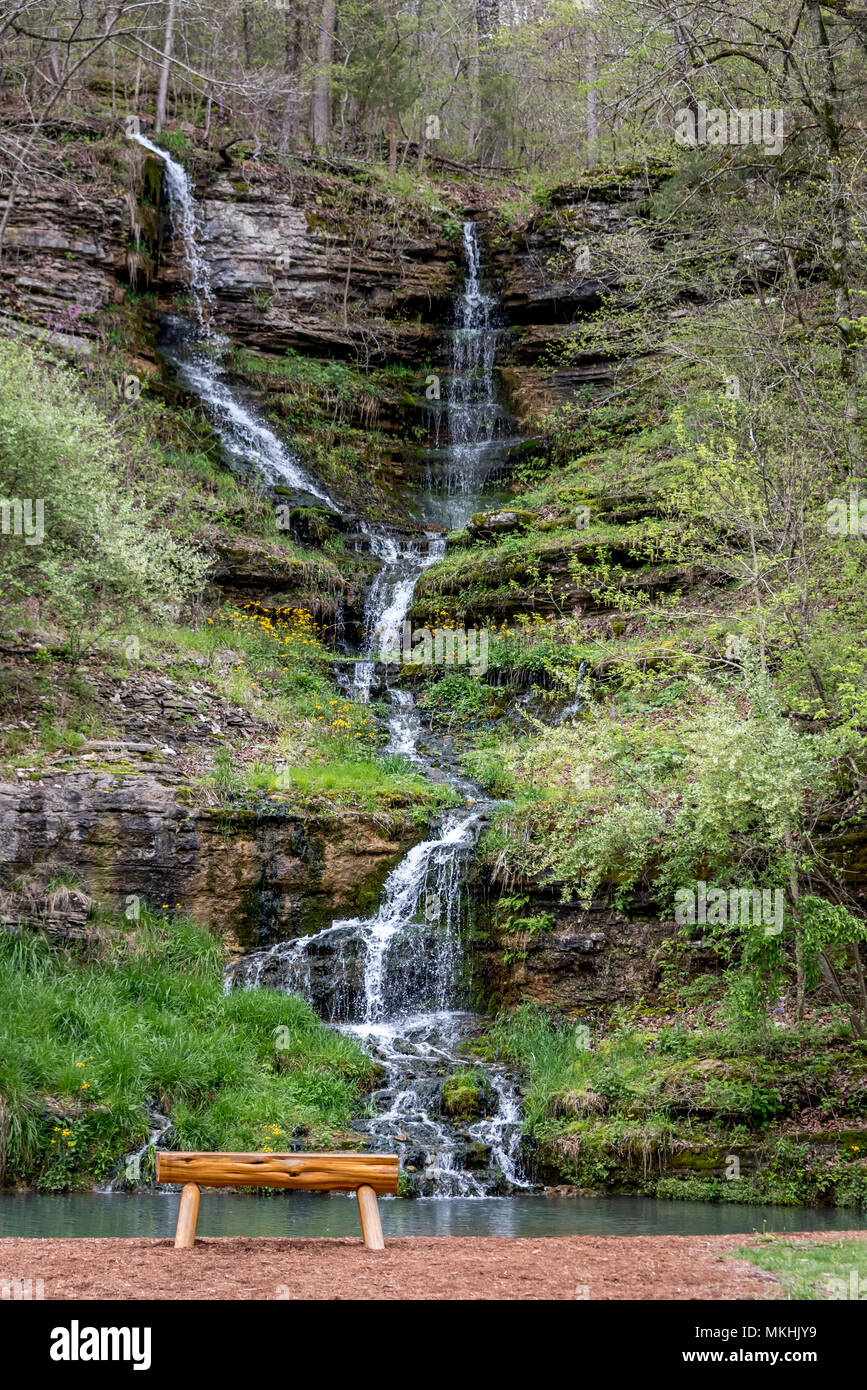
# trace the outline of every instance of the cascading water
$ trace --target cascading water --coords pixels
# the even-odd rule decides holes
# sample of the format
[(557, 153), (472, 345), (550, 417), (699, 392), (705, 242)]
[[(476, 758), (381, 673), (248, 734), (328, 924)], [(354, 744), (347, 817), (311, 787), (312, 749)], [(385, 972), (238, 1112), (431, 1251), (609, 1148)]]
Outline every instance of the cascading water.
[(130, 137), (162, 161), (169, 203), (176, 232), (180, 237), (196, 319), (195, 328), (177, 316), (166, 319), (160, 348), (175, 368), (179, 383), (203, 403), (226, 452), (240, 469), (313, 498), (335, 513), (340, 509), (325, 490), (311, 479), (299, 462), (249, 406), (243, 404), (225, 380), (219, 356), (226, 342), (212, 328), (214, 297), (207, 263), (200, 249), (199, 219), (189, 179), (183, 166), (141, 134)]
[[(515, 1089), (503, 1066), (486, 1065), (474, 1109), (462, 1120), (449, 1120), (444, 1113), (443, 1080), (469, 1063), (466, 1049), (482, 1022), (465, 1011), (467, 985), (461, 936), (465, 870), (487, 807), (469, 795), (467, 811), (445, 815), (439, 834), (414, 847), (388, 876), (378, 912), (369, 918), (338, 921), (322, 932), (247, 955), (227, 970), (226, 988), (268, 986), (304, 994), (324, 1017), (357, 1037), (383, 1062), (386, 1083), (370, 1098), (375, 1112), (359, 1125), (379, 1146), (399, 1152), (421, 1196), (483, 1196), (510, 1188), (529, 1188), (520, 1168), (520, 1112)], [(175, 228), (182, 238), (198, 327), (194, 335), (180, 320), (169, 320), (169, 355), (184, 386), (202, 400), (229, 455), (264, 477), (315, 497), (333, 511), (340, 508), (306, 473), (272, 432), (236, 396), (218, 365), (221, 342), (212, 329), (213, 294), (206, 261), (200, 251), (198, 217), (186, 171), (144, 136), (132, 136), (162, 161)], [(490, 454), (501, 414), (493, 391), (494, 301), (482, 291), (478, 229), (470, 221), (463, 227), (468, 276), (457, 310), (447, 402), (449, 445), (437, 453), (445, 485), (440, 488), (439, 527), (465, 524), (490, 471)], [(442, 531), (425, 533), (425, 543), (405, 542), (361, 523), (361, 530), (382, 566), (366, 597), (365, 646), (353, 680), (356, 698), (368, 700), (378, 651), (385, 660), (395, 651), (418, 577), (445, 551)], [(411, 694), (393, 689), (388, 750), (422, 763), (416, 748), (417, 723)]]
[(507, 1188), (529, 1187), (520, 1170), (520, 1112), (514, 1088), (503, 1067), (487, 1065), (477, 1113), (458, 1123), (443, 1115), (442, 1084), (446, 1076), (469, 1063), (462, 1051), (481, 1021), (458, 1007), (466, 992), (461, 934), (464, 872), (486, 809), (482, 803), (466, 811), (447, 815), (438, 836), (413, 847), (387, 878), (379, 911), (371, 918), (339, 921), (316, 935), (278, 944), (240, 959), (228, 972), (231, 983), (244, 988), (265, 985), (305, 995), (325, 1018), (356, 1036), (383, 1063), (386, 1082), (371, 1098), (377, 1112), (362, 1125), (379, 1147), (398, 1151), (422, 1196), (482, 1196)]
[(476, 489), (480, 459), (493, 441), (499, 414), (493, 390), (493, 368), (498, 333), (494, 320), (495, 300), (481, 289), (481, 256), (478, 225), (467, 221), (463, 228), (463, 240), (468, 269), (463, 293), (456, 302), (456, 322), (452, 340), (452, 360), (447, 395), (447, 417), (453, 464), (451, 475), (453, 490), (466, 493)]
[[(467, 1050), (481, 1021), (463, 1008), (467, 993), (461, 937), (464, 871), (486, 810), (472, 786), (454, 779), (468, 794), (469, 810), (446, 816), (440, 835), (414, 847), (387, 879), (379, 909), (372, 918), (340, 921), (311, 937), (281, 943), (241, 959), (230, 971), (232, 982), (244, 988), (262, 984), (304, 994), (324, 1017), (359, 1038), (383, 1064), (386, 1082), (371, 1098), (375, 1113), (362, 1124), (377, 1147), (398, 1151), (421, 1196), (482, 1196), (510, 1188), (529, 1188), (520, 1166), (521, 1115), (515, 1089), (504, 1068), (487, 1064), (476, 1112), (462, 1121), (444, 1115), (443, 1080), (468, 1063)], [(492, 466), (491, 448), (502, 416), (494, 395), (493, 360), (496, 341), (492, 300), (481, 289), (478, 229), (470, 222), (463, 228), (468, 267), (466, 287), (456, 309), (457, 329), (452, 339), (452, 371), (447, 398), (449, 444), (435, 453), (445, 481), (437, 496), (438, 515), (453, 525), (463, 525), (476, 505)], [(384, 565), (368, 593), (365, 615), (369, 655), (393, 641), (410, 604), (417, 578), (444, 550), (443, 538), (429, 535), (427, 553), (388, 538), (370, 541)], [(423, 764), (417, 750), (418, 723), (411, 692), (398, 687), (386, 691), (392, 703), (387, 750)], [(358, 696), (368, 698), (374, 665), (373, 659), (357, 663), (355, 685)]]
[(136, 1186), (142, 1181), (141, 1171), (147, 1155), (155, 1150), (172, 1127), (171, 1119), (152, 1105), (147, 1110), (150, 1126), (147, 1138), (141, 1146), (124, 1157), (115, 1176), (99, 1186), (99, 1190), (108, 1193), (115, 1191), (120, 1186)]
[(433, 413), (437, 445), (429, 453), (425, 482), (429, 497), (425, 512), (452, 530), (463, 526), (479, 503), (483, 488), (501, 471), (506, 447), (511, 441), (507, 434), (509, 419), (495, 396), (493, 367), (500, 330), (497, 320), (497, 300), (483, 289), (481, 251), (478, 224), (470, 220), (463, 224), (463, 244), (467, 270), (463, 289), (455, 304), (454, 324), (448, 339), (449, 366), (443, 407)]
[(362, 522), (361, 530), (368, 540), (372, 554), (381, 561), (381, 568), (368, 590), (364, 608), (364, 659), (356, 663), (353, 684), (354, 696), (365, 704), (369, 699), (377, 657), (383, 662), (394, 661), (399, 648), (402, 625), (410, 606), (414, 589), (420, 575), (444, 554), (444, 539), (436, 533), (426, 532), (426, 545), (423, 549), (413, 543), (401, 543), (389, 534), (373, 531)]
[(133, 134), (131, 138), (162, 162), (175, 234), (180, 237), (182, 254), (186, 266), (198, 324), (203, 334), (210, 337), (214, 300), (208, 268), (200, 249), (200, 232), (196, 207), (186, 170), (161, 148), (141, 134)]

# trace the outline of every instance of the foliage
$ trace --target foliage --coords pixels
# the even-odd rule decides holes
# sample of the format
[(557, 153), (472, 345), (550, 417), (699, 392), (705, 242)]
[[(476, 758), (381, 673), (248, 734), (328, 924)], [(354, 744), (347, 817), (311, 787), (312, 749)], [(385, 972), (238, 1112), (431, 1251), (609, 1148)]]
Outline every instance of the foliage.
[(128, 462), (109, 422), (83, 394), (73, 374), (49, 369), (23, 344), (0, 340), (0, 494), (4, 500), (25, 499), (44, 508), (44, 538), (3, 536), (9, 596), (15, 601), (34, 594), (50, 594), (53, 613), (69, 634), (70, 648), (78, 650), (88, 628), (98, 626), (108, 607), (114, 614), (133, 608), (156, 611), (168, 604), (184, 602), (199, 589), (208, 566), (205, 557), (157, 524), (146, 499), (135, 492)]
[[(260, 1148), (262, 1125), (277, 1125), (281, 1134), (305, 1133), (311, 1145), (327, 1144), (347, 1126), (372, 1067), (355, 1042), (325, 1027), (302, 999), (267, 989), (222, 993), (223, 948), (215, 937), (185, 918), (144, 912), (133, 933), (127, 923), (105, 925), (93, 945), (65, 952), (50, 948), (42, 936), (0, 934), (0, 1094), (6, 1119), (5, 1182), (34, 1182), (43, 1189), (64, 1189), (108, 1177), (127, 1153), (147, 1137), (146, 1105), (155, 1105), (172, 1118), (172, 1141), (181, 1148), (245, 1151)], [(280, 1028), (291, 1041), (279, 1054), (275, 1037)]]

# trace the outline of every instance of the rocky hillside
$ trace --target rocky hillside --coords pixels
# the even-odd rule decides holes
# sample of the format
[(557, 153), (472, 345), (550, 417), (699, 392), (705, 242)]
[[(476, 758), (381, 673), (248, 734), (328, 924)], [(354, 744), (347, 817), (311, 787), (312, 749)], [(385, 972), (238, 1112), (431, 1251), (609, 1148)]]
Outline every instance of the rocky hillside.
[[(98, 952), (104, 924), (189, 918), (234, 952), (304, 936), (374, 905), (387, 872), (474, 780), (493, 801), (469, 881), (472, 994), (497, 1019), (485, 1047), (519, 1071), (527, 1098), (527, 1146), (541, 1180), (669, 1195), (860, 1201), (866, 1192), (863, 981), (864, 737), (860, 552), (829, 537), (822, 512), (840, 478), (800, 464), (835, 413), (828, 342), (814, 360), (810, 325), (828, 323), (828, 268), (806, 257), (796, 272), (797, 313), (782, 312), (790, 260), (770, 243), (751, 259), (710, 235), (719, 208), (697, 172), (656, 158), (534, 188), (456, 168), (412, 175), (352, 158), (277, 157), (243, 142), (208, 148), (179, 121), (161, 139), (194, 183), (208, 273), (207, 330), (219, 335), (223, 377), (340, 507), (339, 513), (226, 453), (216, 423), (185, 383), (172, 348), (177, 320), (195, 300), (195, 267), (171, 210), (162, 161), (105, 118), (83, 115), (42, 130), (76, 196), (36, 173), (10, 207), (0, 268), (4, 382), (33, 382), (25, 416), (52, 441), (79, 401), (77, 469), (110, 454), (127, 497), (171, 543), (170, 567), (199, 577), (154, 607), (156, 556), (133, 598), (107, 580), (63, 589), (72, 554), (88, 553), (86, 518), (77, 518), (47, 579), (16, 571), (0, 649), (0, 821), (6, 926), (54, 929)], [(486, 292), (497, 302), (496, 395), (507, 438), (485, 502), (417, 580), (409, 616), (415, 629), (485, 632), (482, 672), (437, 663), (387, 671), (392, 688), (414, 692), (431, 778), (385, 745), (382, 662), (372, 674), (371, 705), (350, 698), (371, 584), (381, 567), (370, 524), (420, 545), (444, 531), (424, 518), (424, 492), (448, 386), (467, 219), (479, 223)], [(781, 895), (779, 932), (760, 922), (683, 916), (677, 896), (697, 886)], [(769, 205), (742, 179), (725, 191), (743, 225), (771, 225)], [(372, 1081), (355, 1054), (340, 1056), (349, 1087)], [(725, 1187), (731, 1152), (743, 1158), (745, 1187)], [(333, 1102), (333, 1128), (346, 1127), (352, 1096)], [(65, 907), (50, 894), (72, 884)]]

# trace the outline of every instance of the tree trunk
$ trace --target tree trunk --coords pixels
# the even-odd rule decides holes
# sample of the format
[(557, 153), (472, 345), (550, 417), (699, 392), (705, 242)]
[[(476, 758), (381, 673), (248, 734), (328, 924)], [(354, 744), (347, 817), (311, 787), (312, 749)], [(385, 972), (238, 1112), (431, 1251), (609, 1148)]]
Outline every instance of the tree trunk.
[(58, 32), (56, 24), (49, 27), (49, 33), (51, 40), (49, 47), (49, 64), (53, 80), (58, 87), (61, 82), (61, 66), (59, 54)]
[[(293, 18), (287, 14), (285, 24), (285, 50), (284, 69), (287, 75), (294, 76), (297, 68), (297, 59), (300, 43), (300, 35), (301, 19), (299, 13)], [(294, 141), (296, 112), (295, 107), (296, 95), (293, 90), (287, 96), (283, 114), (278, 151), (281, 156), (285, 157)]]
[(167, 0), (167, 9), (163, 56), (159, 82), (155, 120), (155, 133), (161, 132), (166, 117), (166, 110), (170, 65), (174, 40), (174, 32), (176, 8), (176, 0)]
[(598, 162), (599, 148), (598, 99), (596, 86), (597, 76), (597, 46), (595, 33), (590, 27), (587, 34), (587, 78), (586, 111), (587, 167), (593, 169)]
[(469, 124), (467, 139), (467, 159), (472, 161), (479, 131), (480, 113), (480, 63), (477, 43), (469, 61), (469, 74), (471, 93), (471, 104)]
[(471, 109), (467, 143), (467, 156), (471, 161), (482, 131), (483, 119), (481, 96), (481, 81), (484, 64), (483, 51), (486, 42), (490, 40), (497, 30), (499, 23), (499, 0), (475, 0), (476, 40), (470, 60), (469, 71), (471, 94)]
[(323, 0), (317, 47), (317, 62), (312, 103), (311, 135), (314, 147), (318, 150), (323, 150), (327, 147), (330, 130), (330, 70), (332, 61), (336, 16), (336, 0)]
[(694, 57), (690, 40), (683, 18), (680, 4), (675, 4), (672, 15), (675, 46), (675, 58), (678, 84), (682, 87), (686, 98), (687, 106), (696, 120), (698, 115), (698, 102), (688, 83), (689, 66), (694, 64)]
[(834, 294), (836, 324), (840, 345), (840, 371), (844, 392), (849, 476), (861, 476), (860, 406), (860, 387), (865, 373), (859, 328), (854, 321), (850, 283), (851, 223), (841, 149), (840, 110), (840, 93), (825, 20), (819, 0), (808, 0), (813, 36), (822, 77), (821, 116), (828, 165), (830, 245), (828, 279)]
[[(393, 174), (397, 172), (397, 124), (393, 90), (390, 90), (387, 105), (387, 122), (386, 126), (388, 143), (388, 164), (389, 172)], [(399, 35), (393, 31), (393, 11), (392, 0), (387, 0), (385, 8), (386, 26), (385, 31), (389, 54), (394, 58), (399, 47)], [(390, 88), (393, 80), (393, 73), (389, 70), (386, 78)]]
[(793, 920), (796, 967), (796, 1017), (801, 1021), (804, 1015), (806, 987), (802, 937), (798, 920), (799, 885), (797, 868), (795, 860), (793, 835), (789, 827), (785, 833), (785, 845), (789, 863), (789, 894)]

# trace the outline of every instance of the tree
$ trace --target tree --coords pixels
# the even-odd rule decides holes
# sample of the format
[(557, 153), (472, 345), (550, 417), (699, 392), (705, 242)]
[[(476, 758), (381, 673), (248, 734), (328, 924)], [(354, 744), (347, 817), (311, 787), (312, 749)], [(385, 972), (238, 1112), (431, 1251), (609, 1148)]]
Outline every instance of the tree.
[(165, 122), (169, 74), (173, 48), (176, 6), (176, 0), (167, 0), (166, 20), (163, 50), (163, 57), (160, 74), (155, 117), (155, 131), (160, 133)]
[(312, 100), (311, 123), (311, 136), (314, 147), (318, 150), (324, 150), (329, 143), (331, 123), (331, 75), (336, 19), (336, 0), (323, 0), (318, 32), (316, 65)]

